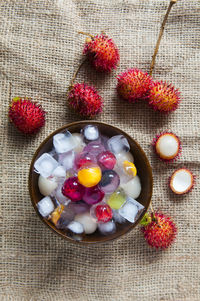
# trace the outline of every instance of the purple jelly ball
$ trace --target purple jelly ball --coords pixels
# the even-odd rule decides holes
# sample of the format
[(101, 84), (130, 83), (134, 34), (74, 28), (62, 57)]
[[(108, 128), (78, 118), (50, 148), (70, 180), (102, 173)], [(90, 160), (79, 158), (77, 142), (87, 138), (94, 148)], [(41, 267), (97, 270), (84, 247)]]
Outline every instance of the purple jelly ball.
[(104, 197), (105, 193), (96, 185), (97, 186), (94, 186), (90, 188), (86, 188), (85, 191), (84, 196), (83, 194), (83, 199), (87, 204), (91, 205), (101, 202)]
[(71, 177), (66, 180), (65, 181), (62, 187), (62, 194), (73, 201), (74, 202), (79, 201), (81, 200), (84, 193), (84, 189), (86, 189), (78, 182), (78, 178), (76, 177)]
[(105, 146), (104, 148), (103, 144), (99, 143), (95, 141), (93, 142), (91, 142), (86, 145), (84, 149), (84, 151), (88, 152), (91, 155), (97, 156), (101, 153), (105, 151)]
[(68, 207), (71, 211), (72, 209), (75, 215), (77, 214), (81, 214), (87, 212), (89, 212), (90, 208), (90, 206), (84, 202), (82, 201), (78, 201), (80, 202), (72, 202), (68, 204), (67, 209)]
[(113, 170), (104, 170), (102, 173), (102, 178), (99, 184), (100, 189), (105, 193), (108, 194), (112, 193), (116, 190), (120, 183), (120, 179), (118, 174)]

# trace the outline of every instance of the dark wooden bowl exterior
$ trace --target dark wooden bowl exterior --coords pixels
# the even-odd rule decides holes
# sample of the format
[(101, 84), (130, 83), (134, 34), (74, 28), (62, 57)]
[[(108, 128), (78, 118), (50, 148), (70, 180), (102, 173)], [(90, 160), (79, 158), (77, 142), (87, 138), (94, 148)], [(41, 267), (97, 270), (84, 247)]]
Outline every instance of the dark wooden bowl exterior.
[[(85, 244), (90, 244), (94, 243), (107, 242), (117, 238), (125, 234), (134, 228), (139, 222), (147, 210), (149, 206), (151, 200), (153, 184), (152, 174), (152, 170), (148, 160), (144, 152), (138, 143), (132, 138), (127, 134), (120, 129), (102, 122), (94, 121), (78, 121), (65, 125), (57, 130), (51, 134), (44, 140), (36, 151), (33, 157), (30, 168), (29, 175), (29, 190), (32, 204), (36, 212), (42, 221), (52, 230), (60, 236), (65, 239), (74, 243)], [(38, 187), (38, 174), (34, 172), (34, 164), (35, 160), (45, 152), (49, 152), (52, 148), (52, 139), (54, 135), (67, 129), (68, 130), (73, 133), (78, 132), (87, 124), (93, 124), (97, 125), (101, 133), (105, 135), (110, 137), (114, 135), (122, 134), (128, 139), (130, 146), (130, 151), (133, 155), (138, 172), (138, 174), (141, 180), (142, 190), (138, 200), (146, 208), (136, 223), (133, 224), (128, 222), (123, 224), (117, 224), (117, 231), (113, 234), (106, 236), (102, 235), (97, 231), (93, 234), (84, 236), (83, 240), (79, 241), (74, 240), (63, 231), (58, 229), (49, 221), (43, 218), (39, 213), (37, 209), (37, 204), (43, 196), (40, 193)]]

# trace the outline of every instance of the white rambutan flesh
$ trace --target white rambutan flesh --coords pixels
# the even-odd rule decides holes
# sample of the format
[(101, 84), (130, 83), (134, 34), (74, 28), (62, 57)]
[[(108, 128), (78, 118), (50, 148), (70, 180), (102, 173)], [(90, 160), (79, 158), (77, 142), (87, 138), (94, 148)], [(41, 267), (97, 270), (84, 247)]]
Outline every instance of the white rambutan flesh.
[(153, 146), (154, 144), (156, 154), (164, 161), (168, 162), (176, 160), (179, 156), (181, 152), (181, 144), (179, 139), (174, 133), (165, 131), (156, 137), (153, 141)]
[(168, 134), (161, 136), (156, 145), (157, 152), (159, 152), (162, 157), (168, 158), (175, 157), (179, 149), (179, 143), (175, 137), (169, 134)]
[(181, 168), (181, 169), (176, 170), (172, 175), (170, 179), (170, 187), (173, 192), (177, 194), (183, 194), (187, 193), (192, 189), (194, 182), (194, 177), (190, 170), (189, 170), (185, 168)]

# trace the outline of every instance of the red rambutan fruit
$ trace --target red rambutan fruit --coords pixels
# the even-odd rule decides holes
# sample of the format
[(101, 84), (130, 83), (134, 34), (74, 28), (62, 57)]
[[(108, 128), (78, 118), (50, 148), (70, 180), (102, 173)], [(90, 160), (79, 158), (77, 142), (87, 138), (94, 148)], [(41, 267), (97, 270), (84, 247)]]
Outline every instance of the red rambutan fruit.
[(117, 80), (118, 80), (117, 89), (118, 94), (125, 100), (129, 101), (127, 102), (133, 103), (138, 100), (146, 98), (146, 96), (152, 84), (152, 80), (151, 76), (148, 75), (148, 73), (134, 68), (130, 69), (129, 69), (122, 73), (118, 75)]
[(82, 83), (78, 83), (74, 85), (73, 86), (69, 92), (68, 97), (69, 106), (71, 107), (78, 113), (84, 117), (88, 117), (90, 118), (96, 115), (102, 111), (103, 101), (101, 97), (97, 92), (94, 87), (86, 85), (87, 84)]
[(158, 111), (166, 113), (176, 110), (180, 101), (180, 92), (171, 85), (161, 81), (158, 81), (154, 82), (148, 94), (149, 101), (149, 105), (153, 107), (156, 111)]
[(9, 118), (10, 120), (15, 126), (18, 130), (25, 134), (34, 134), (36, 133), (44, 126), (45, 122), (45, 112), (40, 105), (34, 102), (33, 102), (29, 99), (23, 99), (19, 97), (15, 97), (12, 101), (10, 105), (9, 112)]
[(177, 230), (176, 226), (172, 219), (170, 217), (158, 212), (153, 213), (151, 215), (152, 220), (147, 226), (143, 226), (141, 229), (144, 235), (144, 237), (147, 242), (150, 246), (155, 248), (158, 249), (165, 249), (169, 247), (173, 242), (176, 236)]
[(173, 162), (180, 156), (181, 150), (181, 145), (180, 140), (174, 133), (166, 131), (165, 131), (157, 135), (153, 140), (153, 146), (156, 153), (159, 157), (162, 160), (166, 162)]
[(191, 191), (194, 185), (195, 177), (189, 169), (183, 167), (178, 169), (172, 174), (172, 175), (169, 180), (169, 185), (171, 189), (175, 194), (182, 195), (187, 193)]
[(119, 52), (116, 46), (111, 38), (104, 34), (99, 34), (101, 35), (96, 35), (95, 37), (87, 38), (86, 41), (83, 52), (88, 58), (94, 67), (97, 71), (109, 72), (113, 69), (115, 69), (119, 61)]

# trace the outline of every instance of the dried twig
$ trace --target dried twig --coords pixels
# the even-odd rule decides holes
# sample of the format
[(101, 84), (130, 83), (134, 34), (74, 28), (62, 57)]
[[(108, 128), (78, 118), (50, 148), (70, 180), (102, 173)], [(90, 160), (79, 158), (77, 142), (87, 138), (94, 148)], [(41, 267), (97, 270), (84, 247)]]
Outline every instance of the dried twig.
[(80, 31), (77, 33), (91, 37), (93, 40), (94, 36), (89, 33)]
[(154, 53), (152, 57), (151, 65), (150, 66), (150, 71), (149, 73), (151, 76), (154, 68), (156, 56), (158, 52), (160, 43), (162, 38), (165, 26), (166, 23), (170, 12), (172, 7), (178, 0), (171, 0), (169, 4), (168, 8), (163, 20), (160, 30), (157, 42), (155, 48)]
[(76, 78), (78, 73), (82, 67), (86, 60), (86, 59), (87, 58), (83, 59), (81, 63), (79, 65), (72, 78), (70, 82), (70, 85), (68, 91), (70, 91), (74, 84), (74, 82)]

